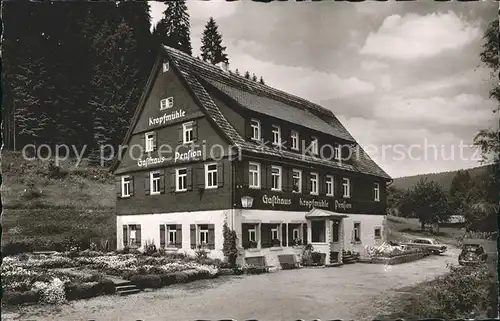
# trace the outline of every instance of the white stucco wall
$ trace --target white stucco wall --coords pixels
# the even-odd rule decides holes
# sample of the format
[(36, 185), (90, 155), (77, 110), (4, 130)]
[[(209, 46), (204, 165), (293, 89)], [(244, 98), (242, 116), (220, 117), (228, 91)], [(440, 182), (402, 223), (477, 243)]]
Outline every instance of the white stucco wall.
[(135, 215), (125, 215), (117, 216), (117, 245), (118, 249), (123, 249), (123, 224), (141, 224), (141, 249), (147, 241), (152, 241), (158, 247), (160, 243), (160, 239), (159, 224), (182, 224), (182, 248), (176, 251), (180, 253), (185, 253), (189, 255), (194, 255), (195, 250), (191, 250), (190, 235), (190, 224), (214, 224), (215, 242), (215, 250), (210, 250), (209, 257), (223, 259), (222, 249), (223, 245), (223, 225), (226, 217), (229, 221), (233, 210), (217, 210), (215, 211), (202, 211), (188, 212), (166, 213), (145, 214)]
[[(348, 217), (343, 219), (344, 241), (344, 249), (358, 252), (363, 255), (365, 251), (365, 246), (373, 246), (382, 243), (384, 241), (385, 230), (384, 232), (385, 224), (384, 225), (385, 215), (352, 214), (349, 214)], [(354, 231), (354, 222), (360, 222), (360, 228), (361, 232), (360, 234), (361, 242), (356, 244), (352, 242), (352, 239)], [(375, 227), (381, 227), (381, 239), (375, 239)]]

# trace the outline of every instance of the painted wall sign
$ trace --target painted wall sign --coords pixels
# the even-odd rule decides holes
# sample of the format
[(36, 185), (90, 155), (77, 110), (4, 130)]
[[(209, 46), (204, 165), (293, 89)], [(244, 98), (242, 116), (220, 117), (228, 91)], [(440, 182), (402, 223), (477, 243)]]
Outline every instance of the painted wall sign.
[(335, 210), (341, 209), (342, 210), (347, 210), (352, 208), (352, 204), (348, 203), (345, 202), (347, 201), (340, 202), (337, 200), (335, 200)]
[(377, 214), (384, 215), (386, 208), (383, 202), (366, 201), (349, 199), (349, 200), (320, 195), (304, 195), (288, 192), (276, 192), (247, 188), (237, 189), (237, 199), (245, 196), (249, 196), (253, 198), (253, 203), (251, 208), (255, 209), (268, 210), (298, 211), (307, 212), (314, 208), (319, 208), (334, 212), (362, 214)]
[(182, 153), (178, 152), (175, 152), (175, 155), (174, 162), (182, 161), (197, 160), (200, 156), (201, 158), (202, 154), (201, 150), (190, 150), (190, 151)]
[(174, 157), (171, 156), (167, 157), (162, 156), (160, 157), (145, 157), (147, 158), (137, 160), (137, 165), (140, 167), (147, 167), (153, 165), (161, 164), (173, 160), (174, 164), (175, 163), (182, 161), (198, 160), (202, 155), (202, 151), (198, 149), (199, 150), (190, 150), (186, 152), (175, 152)]
[(299, 203), (302, 207), (303, 206), (310, 208), (315, 207), (324, 208), (328, 208), (329, 206), (329, 202), (325, 200), (319, 200), (313, 199), (309, 200), (301, 198), (300, 197)]
[(137, 165), (140, 167), (147, 167), (151, 165), (161, 164), (167, 160), (167, 158), (163, 157), (156, 157), (158, 158), (152, 157), (148, 157), (146, 158), (141, 160), (140, 158), (137, 162)]
[(280, 197), (276, 195), (271, 196), (265, 195), (263, 195), (262, 198), (262, 202), (265, 204), (269, 204), (274, 207), (276, 205), (291, 205), (292, 201), (291, 199), (283, 198)]
[(166, 113), (162, 116), (158, 117), (149, 117), (149, 126), (152, 126), (163, 125), (170, 121), (185, 117), (185, 113), (186, 114), (184, 110), (180, 109), (170, 113)]

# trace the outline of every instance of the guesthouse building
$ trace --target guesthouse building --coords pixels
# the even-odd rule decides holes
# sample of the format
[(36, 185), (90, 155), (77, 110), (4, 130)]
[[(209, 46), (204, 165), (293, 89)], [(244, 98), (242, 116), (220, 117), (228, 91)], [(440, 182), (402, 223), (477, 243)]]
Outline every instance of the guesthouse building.
[(200, 245), (208, 250), (211, 257), (222, 258), (224, 224), (237, 233), (241, 259), (249, 261), (253, 258), (264, 257), (267, 265), (275, 265), (279, 254), (299, 254), (304, 244), (312, 244), (315, 249), (326, 254), (326, 262), (342, 263), (342, 250), (363, 252), (364, 248), (383, 242), (385, 238), (386, 184), (392, 180), (364, 151), (331, 111), (309, 101), (234, 74), (226, 67), (215, 66), (168, 47), (162, 47), (123, 142), (124, 147), (111, 167), (116, 177), (116, 215), (118, 248), (129, 247), (144, 248), (145, 244), (152, 243), (168, 251), (192, 254)]

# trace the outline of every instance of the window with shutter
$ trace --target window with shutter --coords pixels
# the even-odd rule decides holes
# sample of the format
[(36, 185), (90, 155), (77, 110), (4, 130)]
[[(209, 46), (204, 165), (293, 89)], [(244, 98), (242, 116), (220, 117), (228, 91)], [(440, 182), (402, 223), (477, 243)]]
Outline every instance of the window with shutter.
[(187, 167), (186, 184), (186, 188), (189, 192), (190, 191), (193, 189), (193, 180), (192, 169), (190, 166), (188, 169)]
[(209, 249), (215, 249), (215, 225), (213, 224), (209, 224), (208, 227), (208, 245)]
[(129, 245), (129, 241), (128, 243), (129, 238), (128, 227), (127, 225), (123, 225), (123, 246), (126, 247)]
[(223, 162), (219, 162), (217, 168), (217, 183), (218, 187), (223, 187), (224, 183), (224, 164)]
[(202, 164), (197, 164), (195, 170), (195, 175), (196, 187), (199, 189), (204, 189), (205, 187), (205, 166)]
[(250, 161), (247, 165), (248, 170), (246, 171), (245, 176), (248, 180), (248, 184), (247, 184), (250, 188), (259, 189), (261, 186), (260, 177), (261, 179), (260, 165), (259, 163), (251, 162)]
[(177, 179), (176, 170), (174, 169), (170, 169), (168, 172), (170, 187), (170, 191), (175, 193), (177, 185), (176, 177)]
[(198, 121), (194, 120), (193, 122), (192, 120), (192, 140), (193, 142), (197, 142), (198, 140)]
[(196, 225), (194, 224), (190, 224), (190, 243), (191, 249), (195, 249), (196, 247), (197, 240), (196, 231)]
[(145, 195), (150, 195), (151, 179), (151, 173), (149, 172), (147, 173), (145, 173), (144, 181)]
[(142, 246), (141, 235), (141, 226), (140, 224), (136, 224), (135, 226), (136, 230), (136, 241), (135, 243), (137, 247), (141, 247)]
[(134, 194), (134, 177), (132, 176), (130, 176), (130, 196), (133, 196)]
[(122, 196), (122, 189), (121, 178), (120, 176), (116, 176), (115, 179), (115, 184), (116, 196), (119, 198), (123, 197)]
[(212, 163), (208, 164), (205, 164), (205, 188), (208, 189), (212, 189), (217, 188), (219, 183), (218, 180), (218, 168), (217, 163)]
[(165, 248), (166, 244), (165, 225), (164, 224), (160, 224), (159, 226), (160, 236), (160, 246), (161, 248)]
[(161, 176), (159, 171), (152, 171), (154, 172), (150, 172), (150, 195), (157, 195), (161, 193), (160, 184)]
[(178, 248), (182, 248), (182, 226), (181, 224), (177, 224), (176, 227), (177, 234), (176, 247)]
[(166, 189), (165, 182), (165, 172), (166, 171), (162, 170), (160, 172), (160, 193), (163, 194), (165, 193), (165, 187)]

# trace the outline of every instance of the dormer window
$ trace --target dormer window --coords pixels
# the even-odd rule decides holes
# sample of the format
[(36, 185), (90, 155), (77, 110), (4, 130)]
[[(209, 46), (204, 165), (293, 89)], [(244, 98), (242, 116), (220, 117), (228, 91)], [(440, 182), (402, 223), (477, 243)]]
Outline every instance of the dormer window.
[(293, 130), (291, 132), (291, 149), (294, 150), (299, 150), (299, 133), (297, 131)]
[(275, 125), (272, 126), (273, 140), (273, 145), (277, 145), (277, 146), (281, 145), (281, 131), (279, 126)]
[(185, 122), (182, 126), (183, 130), (183, 144), (193, 143), (194, 142), (193, 131), (193, 122), (191, 121), (186, 123)]
[(251, 119), (251, 139), (256, 141), (260, 141), (261, 139), (261, 132), (260, 121), (259, 121), (255, 119)]
[(379, 202), (380, 200), (380, 187), (378, 183), (374, 183), (374, 201)]
[(334, 149), (334, 158), (335, 160), (340, 161), (341, 159), (341, 145), (337, 145)]
[(173, 97), (167, 97), (169, 98), (162, 99), (160, 102), (160, 110), (163, 110), (168, 109), (173, 107), (174, 102)]
[(312, 137), (311, 140), (311, 145), (310, 143), (311, 151), (314, 155), (317, 155), (319, 153), (318, 150), (318, 138), (316, 137)]
[(165, 72), (167, 72), (169, 69), (169, 63), (168, 61), (163, 63), (163, 67), (162, 71)]
[(145, 151), (146, 153), (153, 152), (155, 149), (156, 143), (155, 141), (156, 135), (154, 132), (150, 132), (145, 134)]

